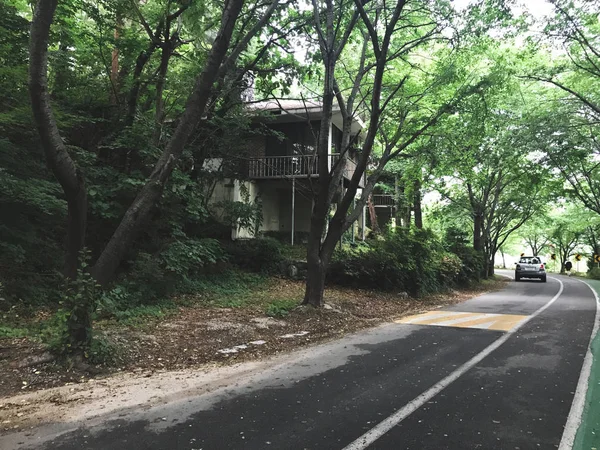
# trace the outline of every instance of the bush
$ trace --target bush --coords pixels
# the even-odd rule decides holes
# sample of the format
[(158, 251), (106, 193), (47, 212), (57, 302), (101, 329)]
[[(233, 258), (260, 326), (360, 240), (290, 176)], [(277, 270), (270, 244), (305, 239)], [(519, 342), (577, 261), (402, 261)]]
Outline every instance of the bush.
[(266, 237), (256, 239), (240, 240), (230, 243), (226, 246), (226, 251), (229, 256), (229, 261), (239, 267), (253, 272), (264, 273), (275, 273), (279, 269), (279, 265), (283, 260), (282, 244), (275, 239)]
[(460, 286), (468, 286), (474, 282), (479, 282), (484, 268), (484, 262), (482, 254), (469, 245), (469, 236), (467, 232), (454, 228), (449, 228), (446, 232), (444, 239), (444, 246), (447, 251), (452, 253), (457, 256), (461, 261), (461, 267), (455, 278), (456, 284)]
[(596, 267), (594, 267), (590, 269), (587, 274), (587, 277), (596, 280), (600, 280), (600, 268)]
[[(429, 230), (412, 230), (398, 229), (387, 234), (383, 240), (370, 242), (370, 247), (360, 246), (355, 249), (339, 251), (335, 254), (328, 276), (329, 280), (337, 284), (392, 291), (406, 291), (413, 297), (441, 291), (459, 285), (464, 284), (479, 272), (480, 265), (467, 258), (469, 266), (466, 266), (465, 261), (458, 255), (445, 249), (433, 233)], [(472, 251), (466, 246), (461, 251), (466, 257), (474, 258)]]
[(143, 252), (139, 252), (129, 268), (128, 273), (124, 273), (111, 289), (103, 293), (100, 299), (98, 312), (100, 316), (119, 316), (128, 309), (163, 303), (168, 297), (178, 294), (196, 292), (196, 280), (201, 278), (215, 266), (226, 261), (227, 256), (220, 243), (213, 239), (203, 239), (183, 238), (171, 242), (155, 255)]

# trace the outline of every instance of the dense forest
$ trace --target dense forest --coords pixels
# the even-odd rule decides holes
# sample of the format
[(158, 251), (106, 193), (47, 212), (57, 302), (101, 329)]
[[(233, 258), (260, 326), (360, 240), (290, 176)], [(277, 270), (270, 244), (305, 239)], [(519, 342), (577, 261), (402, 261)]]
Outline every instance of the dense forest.
[[(556, 253), (559, 269), (578, 252), (593, 266), (592, 254), (600, 254), (600, 172), (598, 124), (600, 117), (600, 1), (551, 0), (545, 16), (503, 0), (477, 0), (461, 6), (447, 0), (401, 0), (394, 2), (335, 0), (290, 1), (104, 0), (3, 0), (0, 9), (0, 308), (28, 314), (48, 309), (60, 324), (61, 348), (70, 351), (90, 346), (93, 320), (100, 314), (116, 315), (124, 311), (210, 290), (215, 274), (240, 272), (285, 273), (286, 258), (306, 262), (304, 304), (322, 307), (325, 282), (403, 292), (416, 296), (471, 284), (493, 275), (499, 253)], [(287, 138), (268, 124), (272, 118), (252, 105), (291, 100), (319, 111), (313, 146), (304, 147), (315, 174), (304, 187), (310, 205), (306, 238), (291, 248), (287, 234), (262, 232), (264, 204), (246, 194), (253, 139), (268, 139), (281, 143)], [(372, 200), (378, 195), (391, 197), (390, 221), (378, 224)], [(215, 188), (229, 183), (242, 185), (240, 198), (214, 201)], [(333, 122), (338, 130), (336, 163), (328, 163)], [(231, 239), (232, 230), (251, 229), (253, 239)], [(352, 155), (352, 173), (348, 172), (345, 155)]]

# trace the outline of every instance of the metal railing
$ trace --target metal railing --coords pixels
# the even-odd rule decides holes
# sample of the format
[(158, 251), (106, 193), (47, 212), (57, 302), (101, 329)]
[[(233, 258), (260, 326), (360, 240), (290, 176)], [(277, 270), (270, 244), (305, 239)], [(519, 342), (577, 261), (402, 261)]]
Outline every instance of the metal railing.
[(309, 177), (318, 175), (318, 157), (310, 155), (302, 155), (298, 156), (275, 156), (254, 158), (249, 161), (249, 178), (259, 178), (263, 179), (268, 178)]
[[(268, 179), (308, 177), (314, 177), (318, 176), (318, 155), (298, 155), (296, 156), (279, 156), (259, 157), (253, 158), (248, 161), (248, 174), (251, 179)], [(351, 179), (356, 169), (356, 163), (349, 158), (345, 158), (344, 178)], [(339, 159), (339, 154), (329, 154), (331, 168)]]
[(385, 194), (377, 194), (372, 196), (373, 205), (377, 207), (391, 207), (395, 206), (394, 197), (393, 195)]

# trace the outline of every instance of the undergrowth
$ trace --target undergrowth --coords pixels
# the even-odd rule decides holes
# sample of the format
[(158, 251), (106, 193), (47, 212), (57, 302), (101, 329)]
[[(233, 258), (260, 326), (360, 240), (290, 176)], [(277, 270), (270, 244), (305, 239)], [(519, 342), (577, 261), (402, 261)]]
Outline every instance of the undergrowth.
[(268, 304), (265, 310), (265, 314), (268, 316), (281, 318), (287, 316), (290, 312), (292, 310), (298, 306), (298, 301), (293, 299), (280, 299), (272, 301)]

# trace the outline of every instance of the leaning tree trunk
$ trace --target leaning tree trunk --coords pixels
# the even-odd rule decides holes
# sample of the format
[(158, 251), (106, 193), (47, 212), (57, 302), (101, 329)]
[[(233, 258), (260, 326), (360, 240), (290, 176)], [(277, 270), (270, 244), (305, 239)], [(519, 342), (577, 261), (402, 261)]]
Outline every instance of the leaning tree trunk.
[(369, 195), (367, 203), (368, 205), (369, 214), (370, 218), (371, 226), (372, 229), (375, 234), (380, 234), (380, 230), (376, 212), (373, 202), (372, 195)]
[(160, 197), (167, 181), (190, 136), (203, 115), (211, 93), (211, 89), (227, 52), (235, 25), (243, 4), (243, 0), (230, 0), (225, 3), (220, 29), (215, 39), (202, 72), (198, 78), (191, 94), (187, 101), (186, 107), (179, 123), (169, 143), (165, 149), (146, 183), (126, 212), (121, 222), (92, 269), (93, 275), (101, 285), (107, 284), (112, 278), (121, 261), (132, 244), (139, 230), (148, 218), (153, 207)]
[(83, 175), (70, 156), (59, 132), (57, 124), (50, 105), (47, 81), (47, 59), (49, 32), (58, 0), (40, 0), (36, 5), (31, 27), (30, 40), (29, 88), (34, 118), (40, 137), (47, 164), (62, 187), (68, 207), (66, 249), (64, 268), (65, 276), (75, 279), (77, 272), (79, 253), (84, 246), (87, 221), (87, 195)]

